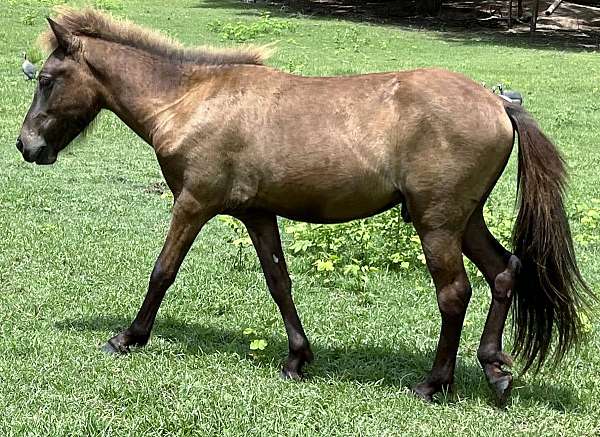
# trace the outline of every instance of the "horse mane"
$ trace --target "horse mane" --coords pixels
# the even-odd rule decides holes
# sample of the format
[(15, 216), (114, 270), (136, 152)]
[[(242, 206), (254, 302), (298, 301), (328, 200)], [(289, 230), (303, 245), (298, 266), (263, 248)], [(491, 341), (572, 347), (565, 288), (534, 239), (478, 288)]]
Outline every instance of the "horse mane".
[[(54, 9), (57, 15), (53, 20), (61, 25), (74, 35), (95, 38), (139, 49), (154, 55), (169, 59), (174, 62), (212, 65), (243, 64), (263, 65), (272, 50), (268, 46), (258, 47), (248, 47), (232, 49), (220, 49), (208, 47), (185, 47), (179, 42), (156, 31), (145, 28), (126, 20), (115, 18), (92, 8), (77, 9), (61, 6)], [(57, 46), (57, 41), (52, 31), (48, 29), (41, 34), (38, 40), (41, 46), (46, 52), (51, 53)]]

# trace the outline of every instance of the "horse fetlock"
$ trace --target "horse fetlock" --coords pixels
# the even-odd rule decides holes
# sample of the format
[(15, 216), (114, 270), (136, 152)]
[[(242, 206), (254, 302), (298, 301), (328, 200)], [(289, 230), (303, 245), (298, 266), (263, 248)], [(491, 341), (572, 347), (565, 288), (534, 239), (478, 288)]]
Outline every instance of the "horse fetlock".
[(137, 332), (131, 328), (127, 331), (127, 339), (128, 345), (137, 346), (145, 346), (148, 342), (150, 337), (148, 333), (142, 332)]
[(503, 366), (512, 367), (513, 363), (512, 357), (508, 354), (494, 346), (487, 347), (485, 346), (480, 346), (477, 352), (478, 361), (479, 361), (482, 367), (485, 370), (487, 366), (492, 365), (499, 367)]
[(292, 352), (290, 352), (290, 355), (292, 355), (297, 358), (301, 360), (303, 364), (312, 362), (314, 359), (314, 355), (308, 344), (306, 342), (305, 346), (300, 349), (297, 349)]
[(282, 377), (285, 379), (301, 379), (303, 375), (302, 373), (302, 369), (304, 365), (313, 361), (314, 357), (307, 340), (305, 341), (304, 346), (298, 349), (294, 349), (290, 348), (289, 354), (282, 369)]
[(307, 340), (306, 336), (300, 333), (296, 333), (289, 336), (289, 347), (290, 355), (293, 355), (304, 358), (308, 361), (312, 361), (313, 356), (308, 339)]

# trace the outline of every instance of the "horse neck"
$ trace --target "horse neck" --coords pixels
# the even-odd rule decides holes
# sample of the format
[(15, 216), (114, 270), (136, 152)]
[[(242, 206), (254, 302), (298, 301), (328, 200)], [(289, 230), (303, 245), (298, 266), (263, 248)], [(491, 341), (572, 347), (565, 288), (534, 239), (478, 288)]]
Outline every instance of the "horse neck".
[(86, 45), (86, 60), (92, 67), (103, 88), (104, 107), (114, 113), (146, 142), (154, 147), (153, 134), (157, 129), (158, 117), (163, 107), (168, 106), (185, 94), (187, 88), (186, 84), (189, 77), (188, 67), (160, 58), (137, 49), (110, 42), (96, 40)]

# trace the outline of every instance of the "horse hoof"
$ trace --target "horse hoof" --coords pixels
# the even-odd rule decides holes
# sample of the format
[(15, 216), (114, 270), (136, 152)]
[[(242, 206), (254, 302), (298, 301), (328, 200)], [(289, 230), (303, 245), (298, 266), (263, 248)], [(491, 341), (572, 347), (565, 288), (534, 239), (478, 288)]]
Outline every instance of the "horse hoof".
[(500, 408), (504, 408), (509, 400), (512, 389), (512, 375), (508, 374), (505, 374), (494, 381), (490, 384), (495, 396), (497, 406)]
[(105, 345), (101, 347), (101, 350), (106, 353), (112, 355), (123, 355), (129, 353), (130, 351), (129, 347), (116, 344), (109, 340)]
[(293, 380), (298, 381), (304, 378), (301, 372), (299, 371), (283, 368), (280, 374), (283, 380)]
[(428, 403), (433, 403), (433, 393), (431, 387), (425, 383), (421, 383), (412, 387), (411, 390), (414, 395)]

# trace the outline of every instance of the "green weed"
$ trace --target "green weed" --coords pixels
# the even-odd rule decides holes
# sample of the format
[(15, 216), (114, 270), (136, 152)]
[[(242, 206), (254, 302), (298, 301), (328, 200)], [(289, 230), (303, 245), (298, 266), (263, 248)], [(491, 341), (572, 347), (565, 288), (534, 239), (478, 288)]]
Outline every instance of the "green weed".
[(124, 9), (124, 5), (122, 0), (94, 0), (94, 5), (97, 9), (101, 9), (109, 11), (119, 11)]
[(295, 23), (291, 21), (273, 18), (268, 12), (262, 14), (257, 20), (249, 21), (235, 21), (235, 22), (216, 20), (209, 23), (209, 29), (220, 35), (222, 39), (238, 42), (245, 42), (267, 36), (278, 36), (286, 32), (293, 32), (296, 27)]

